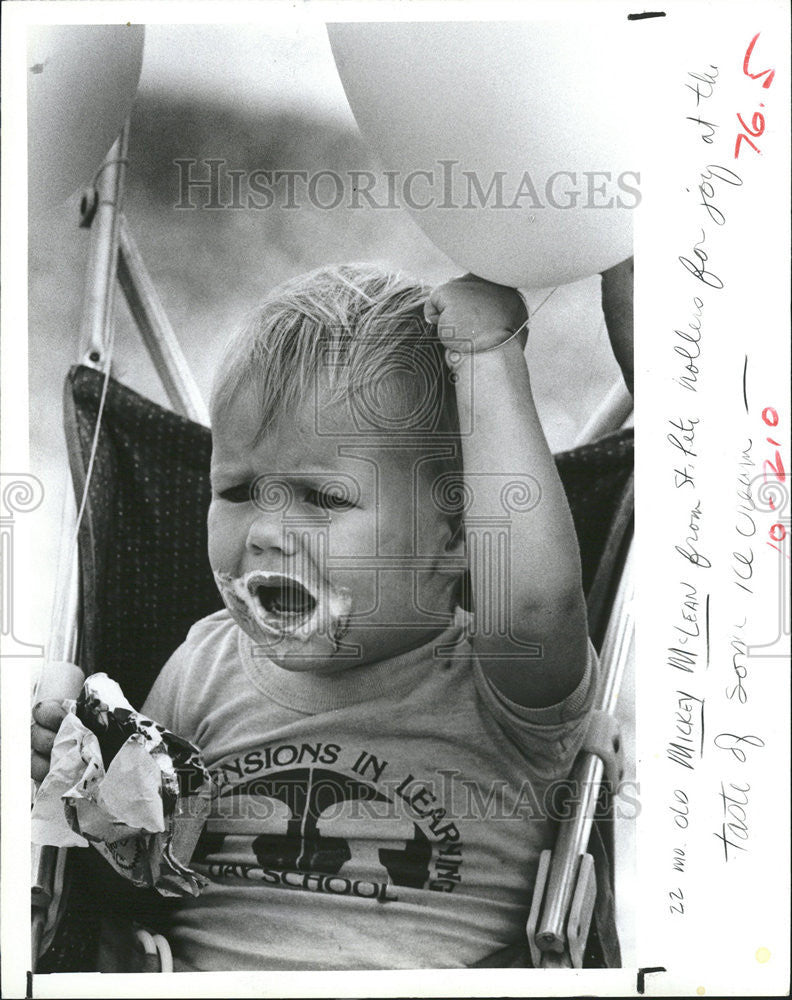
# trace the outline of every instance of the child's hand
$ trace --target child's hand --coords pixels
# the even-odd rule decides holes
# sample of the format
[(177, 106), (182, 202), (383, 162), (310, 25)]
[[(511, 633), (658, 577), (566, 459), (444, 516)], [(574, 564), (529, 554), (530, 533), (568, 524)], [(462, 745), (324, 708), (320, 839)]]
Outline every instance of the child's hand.
[(66, 714), (61, 701), (55, 700), (45, 700), (35, 705), (33, 709), (33, 721), (31, 725), (31, 742), (32, 746), (31, 761), (31, 775), (36, 782), (42, 782), (50, 769), (50, 757), (55, 737), (62, 721)]
[(437, 325), (439, 336), (445, 346), (466, 354), (482, 353), (494, 349), (512, 338), (518, 330), (522, 349), (527, 339), (527, 310), (523, 299), (515, 289), (492, 283), (469, 274), (439, 286), (433, 290), (423, 312), (427, 322)]

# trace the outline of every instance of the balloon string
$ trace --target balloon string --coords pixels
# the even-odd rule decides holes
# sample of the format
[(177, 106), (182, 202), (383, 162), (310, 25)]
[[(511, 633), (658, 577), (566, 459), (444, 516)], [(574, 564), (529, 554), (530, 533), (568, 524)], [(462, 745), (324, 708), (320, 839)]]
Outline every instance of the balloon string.
[(92, 476), (97, 451), (102, 418), (109, 384), (111, 363), (114, 343), (114, 332), (111, 328), (106, 357), (106, 364), (103, 383), (89, 459), (86, 471), (84, 487), (82, 492), (81, 503), (77, 516), (72, 544), (76, 544), (80, 527), (87, 502), (89, 488)]
[(531, 315), (532, 318), (536, 316), (539, 311), (547, 302), (558, 289), (558, 285), (557, 287), (553, 288), (534, 311)]
[(98, 179), (103, 171), (112, 164), (123, 164), (124, 166), (128, 166), (130, 161), (128, 157), (119, 157), (105, 160), (96, 171), (91, 182), (90, 187), (95, 187)]
[[(106, 398), (109, 385), (111, 364), (115, 337), (112, 326), (109, 333), (106, 355), (106, 365), (89, 458), (86, 469), (80, 502), (74, 524), (74, 528), (65, 557), (65, 565), (71, 565), (76, 556), (80, 528), (86, 507), (94, 467)], [(66, 622), (68, 593), (69, 588), (66, 584), (57, 596), (56, 606), (53, 613), (50, 635), (59, 639), (66, 636), (69, 623)]]

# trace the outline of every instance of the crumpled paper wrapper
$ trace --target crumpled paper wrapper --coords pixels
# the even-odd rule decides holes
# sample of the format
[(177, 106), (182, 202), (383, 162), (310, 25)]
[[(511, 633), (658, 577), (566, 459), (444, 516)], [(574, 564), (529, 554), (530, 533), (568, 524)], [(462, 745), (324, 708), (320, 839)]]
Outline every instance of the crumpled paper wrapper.
[(32, 840), (38, 845), (94, 847), (120, 875), (139, 887), (152, 887), (165, 896), (197, 896), (208, 881), (187, 867), (212, 803), (213, 782), (195, 747), (134, 710), (124, 697), (118, 684), (103, 674), (94, 674), (87, 679), (78, 700), (63, 703), (68, 711), (55, 738), (50, 769), (35, 798), (32, 815)]

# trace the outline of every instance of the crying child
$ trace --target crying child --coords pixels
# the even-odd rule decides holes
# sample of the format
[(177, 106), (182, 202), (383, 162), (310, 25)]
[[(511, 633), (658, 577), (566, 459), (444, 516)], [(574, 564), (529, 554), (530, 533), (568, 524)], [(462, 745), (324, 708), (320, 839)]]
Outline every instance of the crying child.
[(523, 939), (539, 853), (553, 841), (546, 792), (568, 772), (581, 744), (596, 688), (596, 657), (588, 640), (576, 536), (563, 489), (536, 413), (524, 354), (527, 314), (518, 292), (467, 275), (433, 290), (371, 265), (325, 268), (276, 289), (228, 349), (213, 391), (209, 559), (226, 608), (197, 623), (159, 675), (142, 711), (199, 747), (220, 788), (191, 865), (210, 881), (200, 898), (179, 901), (169, 934), (176, 970), (435, 968), (473, 966)]

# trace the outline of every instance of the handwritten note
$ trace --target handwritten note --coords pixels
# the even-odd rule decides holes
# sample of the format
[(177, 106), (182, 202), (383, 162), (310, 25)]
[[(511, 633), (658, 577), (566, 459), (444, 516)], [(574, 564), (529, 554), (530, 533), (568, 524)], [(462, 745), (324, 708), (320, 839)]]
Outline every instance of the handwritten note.
[[(789, 401), (772, 325), (785, 323), (773, 254), (781, 251), (781, 242), (765, 236), (784, 155), (774, 123), (787, 107), (779, 95), (778, 49), (770, 26), (745, 21), (708, 45), (703, 31), (681, 53), (676, 85), (665, 110), (675, 158), (658, 182), (666, 219), (661, 246), (649, 256), (659, 282), (650, 379), (653, 450), (647, 490), (638, 499), (651, 505), (652, 536), (644, 549), (656, 563), (656, 584), (641, 602), (638, 669), (652, 670), (648, 696), (638, 720), (645, 812), (642, 838), (654, 836), (651, 900), (646, 902), (656, 950), (639, 955), (640, 962), (665, 967), (667, 991), (697, 993), (755, 991), (766, 953), (783, 959), (781, 900), (788, 891), (786, 770), (788, 735), (785, 695), (788, 690), (788, 602), (780, 595), (789, 575)], [(652, 735), (641, 733), (644, 718)]]

